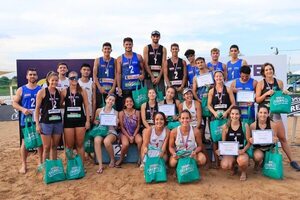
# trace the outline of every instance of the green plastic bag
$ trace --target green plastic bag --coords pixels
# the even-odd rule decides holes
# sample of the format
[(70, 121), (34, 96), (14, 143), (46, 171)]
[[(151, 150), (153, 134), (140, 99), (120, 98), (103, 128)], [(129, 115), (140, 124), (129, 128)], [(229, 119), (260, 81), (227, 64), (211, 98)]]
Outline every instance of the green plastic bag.
[[(254, 150), (252, 145), (247, 149), (246, 153), (248, 154), (249, 158), (253, 158), (254, 156)], [(246, 133), (246, 129), (245, 124), (247, 123), (242, 122), (242, 129), (244, 133), (245, 137), (244, 144), (245, 147), (247, 144)]]
[[(166, 182), (167, 180), (167, 176), (165, 163), (164, 159), (158, 156), (156, 156), (152, 157), (147, 154), (146, 157), (146, 161), (144, 171), (144, 175), (146, 183), (157, 182)], [(151, 150), (156, 150), (152, 148), (149, 147), (148, 151)], [(159, 149), (158, 151), (160, 151)]]
[(41, 135), (36, 132), (36, 127), (32, 120), (32, 118), (33, 117), (29, 116), (25, 118), (25, 126), (22, 130), (22, 131), (24, 135), (24, 140), (25, 148), (27, 149), (31, 149), (39, 147), (42, 145)]
[(86, 153), (93, 153), (94, 151), (94, 141), (92, 135), (91, 137), (91, 132), (90, 130), (86, 132), (84, 140), (84, 148)]
[(61, 159), (53, 160), (49, 160), (47, 159), (44, 164), (45, 166), (44, 182), (47, 184), (62, 181), (66, 179), (66, 178), (62, 161)]
[(158, 86), (156, 86), (156, 90), (155, 88), (156, 92), (157, 97), (156, 95), (156, 101), (159, 102), (160, 102), (164, 100), (164, 96), (162, 91), (159, 90)]
[(176, 128), (181, 125), (179, 121), (169, 121), (167, 125), (167, 128), (170, 130), (174, 129), (175, 128)]
[(83, 163), (81, 157), (78, 155), (77, 155), (72, 159), (68, 159), (67, 164), (66, 172), (66, 176), (68, 180), (79, 179), (85, 176), (85, 173)]
[(181, 183), (187, 183), (197, 181), (200, 179), (200, 174), (195, 159), (194, 159), (190, 157), (183, 157), (178, 159), (178, 162), (176, 170), (178, 182)]
[(211, 112), (209, 110), (207, 106), (208, 97), (206, 97), (208, 96), (204, 97), (203, 96), (201, 105), (202, 111), (202, 116), (205, 117), (210, 117), (211, 116)]
[(148, 92), (147, 88), (143, 86), (144, 85), (140, 83), (141, 87), (141, 89), (138, 89), (138, 85), (136, 85), (136, 90), (133, 90), (132, 92), (132, 96), (134, 101), (134, 105), (136, 109), (140, 109), (142, 104), (148, 101)]
[(104, 137), (108, 135), (108, 126), (99, 125), (95, 125), (92, 129), (91, 131), (90, 129), (90, 133), (89, 133), (91, 137), (96, 138), (94, 137), (99, 136)]
[(291, 111), (291, 101), (292, 101), (290, 96), (285, 94), (281, 91), (275, 91), (273, 95), (271, 96), (270, 101), (270, 112), (273, 113), (290, 113)]
[(263, 175), (274, 179), (283, 179), (284, 174), (283, 169), (283, 165), (282, 160), (283, 162), (282, 154), (278, 152), (278, 148), (277, 143), (275, 147), (276, 148), (270, 149), (271, 150), (265, 152), (264, 163), (264, 165), (262, 171)]
[(251, 118), (251, 106), (249, 106), (247, 112), (248, 117), (246, 119), (242, 119), (242, 123), (246, 123), (250, 126), (255, 120), (256, 119)]
[(212, 121), (211, 120), (210, 125), (211, 137), (213, 141), (213, 142), (217, 142), (222, 140), (222, 127), (225, 123), (226, 125), (227, 119), (216, 119)]

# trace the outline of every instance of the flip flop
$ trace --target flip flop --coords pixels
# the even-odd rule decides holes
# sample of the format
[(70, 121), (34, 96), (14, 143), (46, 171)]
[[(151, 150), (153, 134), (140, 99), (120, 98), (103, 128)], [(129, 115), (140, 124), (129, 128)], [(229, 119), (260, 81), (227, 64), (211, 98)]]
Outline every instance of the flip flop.
[(119, 160), (114, 164), (115, 169), (116, 168), (121, 168), (122, 162), (123, 161), (118, 162)]
[(240, 176), (240, 181), (246, 181), (247, 179), (247, 175), (245, 174)]
[(103, 167), (99, 169), (95, 172), (98, 174), (102, 174), (104, 169), (103, 168)]
[(300, 167), (296, 161), (291, 161), (290, 164), (291, 167), (297, 171), (300, 171)]

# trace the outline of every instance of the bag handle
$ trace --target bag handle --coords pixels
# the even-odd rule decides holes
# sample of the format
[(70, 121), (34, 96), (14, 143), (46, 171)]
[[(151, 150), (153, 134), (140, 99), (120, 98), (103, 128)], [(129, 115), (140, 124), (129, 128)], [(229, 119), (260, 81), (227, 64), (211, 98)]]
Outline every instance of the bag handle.
[(32, 116), (30, 115), (26, 116), (25, 116), (24, 122), (25, 120), (25, 127), (28, 128), (28, 124), (30, 123), (32, 127), (33, 123)]
[(139, 79), (138, 82), (140, 84), (136, 84), (136, 90), (135, 88), (136, 92), (138, 90), (138, 86), (141, 85), (141, 89), (144, 88), (144, 87), (141, 81)]

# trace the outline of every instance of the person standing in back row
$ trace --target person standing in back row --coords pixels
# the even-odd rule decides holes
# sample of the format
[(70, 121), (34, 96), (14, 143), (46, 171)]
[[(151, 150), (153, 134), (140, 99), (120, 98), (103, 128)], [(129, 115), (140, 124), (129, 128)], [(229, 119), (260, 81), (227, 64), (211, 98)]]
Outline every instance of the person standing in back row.
[(240, 68), (245, 65), (248, 65), (246, 61), (247, 60), (241, 59), (238, 56), (240, 52), (238, 46), (234, 44), (235, 45), (231, 45), (229, 55), (230, 53), (231, 60), (227, 62), (227, 79), (225, 80), (229, 81), (233, 80), (237, 78), (240, 78)]
[(145, 46), (143, 52), (144, 60), (144, 64), (146, 72), (145, 80), (144, 81), (145, 85), (148, 89), (156, 87), (160, 92), (161, 90), (164, 94), (165, 93), (165, 89), (163, 71), (164, 67), (163, 64), (165, 63), (166, 59), (167, 51), (166, 53), (166, 48), (159, 44), (160, 36), (160, 32), (156, 30), (151, 33), (151, 35), (152, 43)]

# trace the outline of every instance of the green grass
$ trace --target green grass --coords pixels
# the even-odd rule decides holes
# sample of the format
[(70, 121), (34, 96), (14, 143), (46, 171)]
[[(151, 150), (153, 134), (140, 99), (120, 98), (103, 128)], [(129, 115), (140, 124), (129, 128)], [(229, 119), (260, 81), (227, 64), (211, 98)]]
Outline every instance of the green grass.
[(0, 86), (0, 96), (9, 96), (10, 95), (10, 91), (9, 86)]

